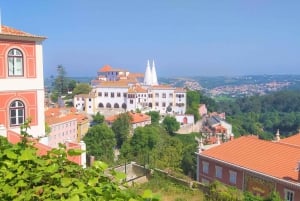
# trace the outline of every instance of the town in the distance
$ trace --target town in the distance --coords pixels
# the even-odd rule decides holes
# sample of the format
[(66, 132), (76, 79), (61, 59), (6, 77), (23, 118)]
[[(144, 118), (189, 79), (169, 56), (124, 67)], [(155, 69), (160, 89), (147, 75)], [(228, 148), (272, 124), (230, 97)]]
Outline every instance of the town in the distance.
[[(130, 67), (128, 69), (107, 65), (95, 68), (95, 77), (80, 82), (74, 78), (70, 78), (62, 65), (56, 66), (57, 74), (51, 77), (44, 77), (43, 60), (43, 42), (46, 37), (27, 33), (11, 27), (0, 25), (0, 135), (12, 144), (23, 143), (24, 133), (33, 144), (39, 156), (45, 156), (53, 149), (58, 149), (63, 145), (67, 150), (72, 149), (81, 150), (80, 154), (67, 156), (69, 160), (77, 164), (79, 168), (88, 169), (99, 159), (116, 170), (125, 173), (126, 187), (148, 182), (153, 171), (172, 177), (172, 179), (212, 196), (215, 191), (208, 191), (217, 180), (225, 186), (233, 187), (237, 191), (227, 190), (231, 192), (240, 192), (241, 200), (258, 200), (269, 199), (273, 196), (283, 200), (300, 200), (300, 132), (300, 93), (292, 90), (298, 88), (299, 76), (280, 75), (221, 77), (162, 78), (157, 74), (160, 64), (151, 59), (140, 64), (140, 72), (131, 72)], [(15, 159), (17, 154), (8, 151), (0, 154), (7, 159)], [(24, 186), (17, 182), (18, 192), (6, 191), (5, 197), (10, 193), (17, 195)], [(19, 161), (30, 161), (31, 157), (23, 154)], [(72, 184), (71, 180), (62, 180), (62, 186)], [(4, 177), (10, 179), (14, 176), (0, 174)], [(87, 186), (92, 186), (93, 180), (88, 180)], [(51, 172), (55, 167), (50, 166), (46, 171)], [(0, 165), (0, 169), (7, 169), (5, 165)], [(40, 190), (36, 193), (42, 195), (44, 190)], [(23, 172), (21, 167), (18, 172)], [(38, 183), (37, 179), (32, 181)]]

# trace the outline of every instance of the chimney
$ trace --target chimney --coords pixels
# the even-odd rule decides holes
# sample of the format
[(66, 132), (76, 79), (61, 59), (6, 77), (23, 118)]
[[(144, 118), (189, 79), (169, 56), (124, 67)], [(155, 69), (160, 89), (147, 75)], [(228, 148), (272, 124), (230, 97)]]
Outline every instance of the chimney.
[(280, 141), (280, 136), (279, 129), (277, 129), (277, 132), (275, 137), (275, 141), (278, 142)]

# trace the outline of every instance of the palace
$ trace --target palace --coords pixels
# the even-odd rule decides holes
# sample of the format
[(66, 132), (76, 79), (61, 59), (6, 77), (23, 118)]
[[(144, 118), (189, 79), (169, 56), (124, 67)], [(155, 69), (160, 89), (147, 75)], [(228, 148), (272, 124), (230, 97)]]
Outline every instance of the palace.
[(153, 111), (157, 111), (161, 114), (185, 114), (186, 110), (186, 90), (182, 88), (173, 87), (169, 85), (163, 85), (158, 83), (158, 82), (154, 60), (151, 68), (149, 60), (147, 63), (145, 74), (137, 73), (130, 73), (128, 70), (113, 68), (111, 66), (107, 65), (99, 69), (96, 79), (91, 81), (92, 88), (93, 88), (90, 94), (82, 94), (74, 96), (74, 107), (80, 111), (84, 111), (89, 114), (94, 114), (100, 111), (101, 112), (105, 110), (113, 110), (121, 112), (124, 111), (134, 111), (139, 110), (143, 112)]

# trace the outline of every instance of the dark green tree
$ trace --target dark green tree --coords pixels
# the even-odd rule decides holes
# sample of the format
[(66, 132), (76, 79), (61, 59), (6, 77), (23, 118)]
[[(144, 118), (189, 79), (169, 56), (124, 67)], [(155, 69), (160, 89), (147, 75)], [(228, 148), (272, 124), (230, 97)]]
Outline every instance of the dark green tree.
[(59, 94), (60, 95), (66, 94), (66, 93), (68, 90), (68, 79), (66, 78), (66, 74), (67, 74), (64, 67), (62, 65), (58, 65), (57, 68), (57, 76), (54, 81), (54, 86), (55, 92), (56, 90)]
[(96, 159), (99, 160), (103, 161), (107, 163), (112, 163), (114, 159), (114, 148), (116, 144), (115, 136), (112, 130), (105, 124), (99, 124), (95, 126), (94, 126), (89, 129), (87, 133), (84, 137), (83, 140), (86, 144), (88, 154), (95, 156)]
[(159, 112), (155, 111), (151, 111), (147, 113), (146, 114), (151, 116), (151, 124), (158, 124), (160, 119), (160, 115)]
[(180, 127), (179, 121), (178, 123), (175, 118), (176, 117), (170, 116), (166, 116), (163, 121), (162, 123), (165, 128), (170, 135), (174, 135), (175, 134), (174, 132), (178, 130)]
[(70, 80), (68, 83), (68, 91), (73, 91), (77, 84), (78, 83), (74, 80)]
[(112, 129), (115, 134), (117, 143), (117, 147), (120, 148), (121, 148), (123, 143), (128, 139), (131, 129), (131, 116), (127, 113), (122, 113), (121, 115), (120, 113), (116, 120), (112, 123)]
[(98, 112), (97, 111), (96, 115), (92, 115), (93, 120), (93, 124), (102, 124), (104, 121), (105, 117)]

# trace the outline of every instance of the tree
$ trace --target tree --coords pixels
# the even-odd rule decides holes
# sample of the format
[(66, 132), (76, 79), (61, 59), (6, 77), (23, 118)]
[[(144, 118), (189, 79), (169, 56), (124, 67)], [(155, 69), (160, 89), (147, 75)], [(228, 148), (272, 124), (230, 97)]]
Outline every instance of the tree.
[(116, 144), (115, 136), (112, 130), (105, 124), (99, 124), (95, 126), (94, 126), (89, 129), (87, 133), (84, 137), (83, 140), (86, 144), (87, 149), (87, 153), (94, 156), (98, 160), (100, 160), (108, 163), (112, 163), (114, 158), (114, 148)]
[(158, 142), (155, 148), (152, 152), (151, 154), (151, 158), (154, 162), (154, 166), (158, 168), (165, 169), (169, 169), (176, 170), (180, 169), (183, 151), (183, 145), (179, 139), (170, 136), (166, 136), (159, 141)]
[(146, 114), (151, 116), (151, 124), (158, 124), (160, 119), (160, 115), (159, 112), (155, 111), (151, 111), (147, 113)]
[(128, 139), (131, 127), (131, 116), (127, 113), (122, 113), (121, 115), (120, 113), (116, 120), (112, 123), (112, 129), (114, 132), (116, 137), (117, 143), (117, 147), (120, 148), (121, 148), (123, 143)]
[(66, 93), (68, 89), (68, 80), (66, 78), (66, 72), (63, 66), (62, 65), (58, 65), (57, 68), (57, 76), (54, 81), (55, 82), (54, 85), (54, 89), (61, 95)]
[(97, 111), (96, 115), (92, 115), (93, 120), (93, 124), (102, 124), (104, 121), (105, 117), (98, 112)]
[(73, 91), (73, 95), (84, 94), (89, 94), (89, 93), (91, 90), (91, 86), (89, 84), (85, 83), (80, 83), (76, 85)]
[(130, 141), (131, 148), (131, 152), (134, 157), (138, 159), (140, 159), (136, 162), (142, 162), (141, 160), (143, 160), (145, 156), (145, 154), (147, 154), (151, 151), (152, 151), (154, 147), (155, 147), (159, 140), (159, 135), (158, 128), (155, 126), (146, 126), (144, 127), (139, 127), (135, 129), (134, 134)]
[(77, 84), (78, 83), (74, 80), (70, 80), (68, 84), (68, 91), (73, 91)]
[(162, 123), (167, 131), (170, 135), (174, 135), (174, 132), (178, 130), (180, 127), (179, 121), (178, 123), (175, 118), (176, 117), (170, 116), (166, 116), (163, 121)]
[[(16, 145), (11, 145), (2, 137), (0, 137), (0, 187), (0, 194), (1, 200), (24, 200), (28, 201), (39, 200), (64, 200), (75, 201), (84, 200), (86, 201), (101, 200), (105, 201), (112, 200), (136, 201), (149, 200), (154, 196), (148, 193), (141, 196), (129, 191), (122, 187), (121, 181), (125, 178), (125, 174), (107, 170), (108, 166), (104, 163), (99, 161), (95, 161), (92, 167), (84, 168), (76, 164), (71, 162), (67, 159), (67, 155), (76, 155), (81, 153), (72, 149), (67, 152), (65, 147), (61, 146), (57, 149), (53, 149), (44, 156), (38, 156), (30, 140), (23, 140)], [(106, 173), (108, 171), (110, 175)]]
[(200, 119), (200, 115), (198, 109), (200, 101), (200, 96), (199, 92), (195, 91), (187, 91), (187, 107), (186, 114), (193, 114), (194, 116), (194, 120), (195, 122), (199, 120)]

